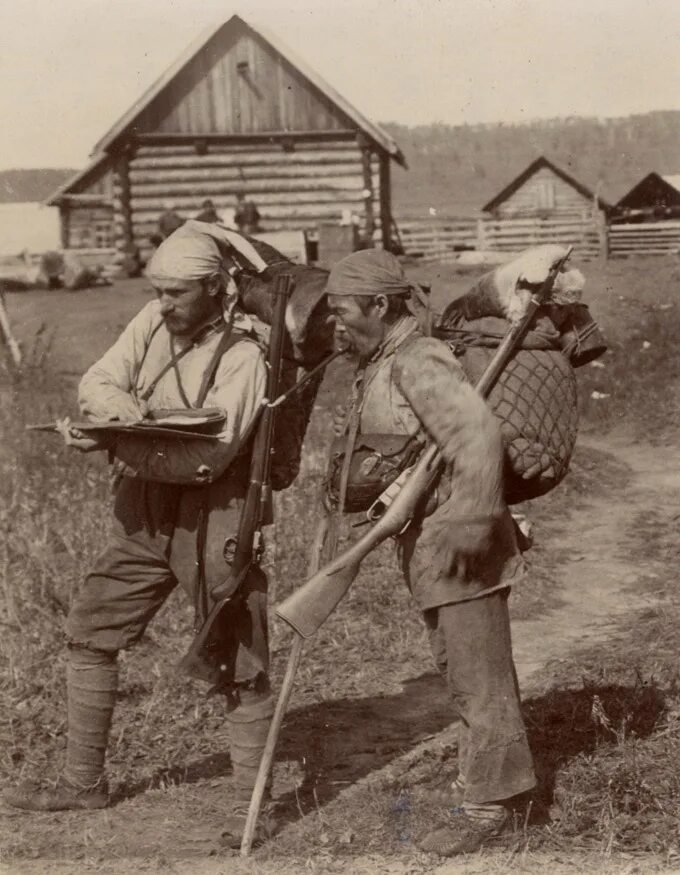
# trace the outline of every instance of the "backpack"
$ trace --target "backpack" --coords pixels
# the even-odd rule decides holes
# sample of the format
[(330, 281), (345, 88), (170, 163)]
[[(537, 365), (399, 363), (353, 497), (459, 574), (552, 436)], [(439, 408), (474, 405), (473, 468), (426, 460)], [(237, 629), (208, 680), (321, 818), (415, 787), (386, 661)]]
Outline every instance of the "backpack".
[[(511, 505), (542, 496), (559, 484), (567, 473), (578, 433), (578, 407), (577, 384), (574, 370), (603, 354), (607, 347), (597, 325), (583, 303), (541, 308), (532, 327), (507, 365), (486, 401), (500, 422), (505, 445), (505, 499)], [(467, 319), (454, 301), (439, 318), (431, 333), (448, 342), (471, 382), (476, 383), (486, 368), (510, 326), (506, 319), (493, 315)]]
[(303, 443), (323, 374), (323, 368), (309, 378), (310, 373), (332, 353), (334, 348), (334, 327), (329, 321), (329, 312), (325, 296), (328, 271), (291, 262), (271, 246), (246, 235), (241, 235), (254, 246), (265, 261), (270, 265), (265, 274), (242, 273), (237, 279), (241, 308), (264, 326), (272, 325), (272, 299), (270, 291), (274, 278), (278, 272), (292, 276), (295, 285), (286, 312), (286, 339), (284, 347), (279, 395), (283, 395), (304, 380), (302, 387), (290, 395), (278, 408), (274, 428), (271, 474), (272, 489), (279, 492), (292, 484), (300, 471)]

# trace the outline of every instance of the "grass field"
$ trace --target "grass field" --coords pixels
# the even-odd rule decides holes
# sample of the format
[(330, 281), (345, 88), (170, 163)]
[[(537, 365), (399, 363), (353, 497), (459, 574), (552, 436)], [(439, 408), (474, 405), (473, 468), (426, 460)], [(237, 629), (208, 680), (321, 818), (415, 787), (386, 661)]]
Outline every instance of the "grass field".
[[(30, 293), (8, 296), (10, 314), (29, 361), (19, 379), (5, 373), (0, 389), (3, 442), (0, 452), (1, 597), (0, 770), (3, 785), (29, 775), (56, 776), (64, 744), (64, 690), (61, 624), (73, 592), (105, 540), (111, 510), (104, 460), (65, 451), (54, 437), (26, 433), (23, 425), (73, 410), (75, 378), (101, 353), (148, 298), (143, 282), (131, 281), (110, 288), (76, 293)], [(316, 859), (314, 871), (350, 871), (348, 860), (373, 854), (413, 867), (407, 871), (430, 871), (398, 828), (417, 795), (454, 761), (454, 749), (445, 748), (441, 759), (427, 754), (405, 773), (388, 770), (401, 756), (446, 727), (451, 718), (438, 678), (434, 678), (422, 626), (386, 547), (371, 557), (348, 598), (306, 650), (280, 748), (275, 787), (291, 824), (279, 840), (257, 853), (261, 866), (280, 859), (292, 874)], [(542, 692), (526, 705), (532, 740), (545, 780), (528, 823), (519, 822), (510, 859), (577, 848), (601, 858), (619, 851), (648, 854), (649, 866), (671, 861), (679, 846), (680, 787), (675, 772), (680, 743), (676, 632), (680, 611), (672, 600), (678, 551), (668, 518), (643, 519), (630, 535), (630, 549), (654, 563), (657, 611), (625, 621), (615, 641), (566, 657), (544, 677)], [(110, 756), (110, 770), (118, 806), (102, 815), (11, 816), (0, 832), (0, 861), (59, 860), (103, 872), (112, 855), (159, 871), (204, 847), (185, 828), (217, 824), (229, 774), (221, 701), (207, 698), (173, 669), (190, 641), (190, 607), (174, 595), (138, 647), (123, 659), (122, 685)], [(676, 340), (680, 326), (680, 267), (668, 258), (586, 265), (587, 298), (611, 345), (600, 366), (579, 371), (583, 434), (604, 437), (624, 433), (629, 441), (657, 445), (659, 454), (679, 436), (680, 367)], [(531, 574), (512, 597), (514, 618), (537, 617), (561, 600), (553, 585), (560, 565), (570, 559), (561, 552), (560, 525), (578, 525), (578, 509), (599, 492), (624, 488), (626, 469), (607, 453), (581, 450), (564, 485), (528, 509), (538, 533)], [(279, 523), (270, 535), (267, 562), (275, 602), (302, 581), (315, 519), (314, 496), (329, 435), (330, 410), (350, 378), (342, 364), (325, 379), (307, 441), (304, 477), (278, 499)], [(469, 287), (474, 275), (432, 266), (414, 273), (432, 282), (435, 304)], [(279, 683), (289, 643), (285, 630), (272, 625), (273, 677)], [(408, 830), (433, 815), (424, 796)], [(358, 798), (342, 791), (363, 787)], [(594, 695), (603, 707), (593, 711)]]

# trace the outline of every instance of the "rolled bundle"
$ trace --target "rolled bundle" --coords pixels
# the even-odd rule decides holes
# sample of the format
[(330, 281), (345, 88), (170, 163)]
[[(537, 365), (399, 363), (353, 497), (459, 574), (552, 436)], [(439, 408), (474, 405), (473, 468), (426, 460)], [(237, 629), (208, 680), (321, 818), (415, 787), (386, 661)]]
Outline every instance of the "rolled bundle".
[[(557, 274), (550, 301), (541, 307), (519, 349), (507, 365), (487, 401), (500, 422), (506, 448), (505, 496), (510, 504), (542, 496), (559, 483), (567, 472), (578, 431), (577, 387), (573, 369), (593, 360), (607, 349), (598, 327), (580, 298), (585, 282), (580, 271), (574, 269)], [(453, 301), (447, 306), (432, 332), (450, 344), (471, 381), (476, 382), (511, 324), (521, 318), (532, 292), (544, 282), (553, 264), (565, 254), (564, 246), (546, 245), (527, 250), (511, 261), (483, 275), (467, 294)]]

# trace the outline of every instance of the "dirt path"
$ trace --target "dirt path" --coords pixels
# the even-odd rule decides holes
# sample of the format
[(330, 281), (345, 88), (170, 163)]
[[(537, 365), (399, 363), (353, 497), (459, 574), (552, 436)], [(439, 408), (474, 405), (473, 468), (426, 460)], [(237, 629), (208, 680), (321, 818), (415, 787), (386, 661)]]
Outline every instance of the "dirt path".
[(570, 524), (559, 527), (557, 544), (570, 558), (558, 571), (562, 606), (535, 619), (521, 620), (513, 622), (513, 647), (518, 673), (524, 694), (530, 692), (532, 675), (552, 660), (564, 655), (575, 646), (582, 646), (604, 638), (614, 630), (620, 618), (649, 604), (649, 598), (636, 590), (635, 585), (640, 579), (654, 577), (656, 573), (647, 560), (637, 561), (631, 551), (630, 536), (639, 518), (677, 507), (680, 493), (680, 448), (632, 444), (623, 436), (605, 440), (591, 438), (582, 442), (587, 446), (612, 455), (631, 471), (630, 481), (621, 487), (612, 489), (579, 508)]
[[(630, 476), (611, 486), (563, 520), (551, 523), (551, 539), (568, 557), (558, 570), (560, 606), (537, 619), (519, 620), (513, 624), (514, 651), (524, 697), (534, 694), (534, 675), (547, 664), (586, 644), (607, 639), (623, 616), (640, 609), (650, 602), (634, 588), (637, 581), (657, 575), (654, 566), (636, 557), (631, 535), (639, 518), (676, 507), (680, 486), (680, 448), (632, 445), (623, 437), (606, 440), (587, 438), (582, 443), (610, 455), (629, 469)], [(134, 871), (171, 872), (181, 875), (209, 875), (258, 873), (291, 875), (301, 870), (401, 875), (418, 872), (452, 873), (505, 871), (503, 855), (486, 855), (477, 863), (436, 862), (421, 855), (415, 860), (394, 861), (373, 857), (353, 857), (350, 865), (326, 860), (327, 868), (306, 860), (277, 862), (275, 845), (270, 847), (271, 858), (239, 859), (207, 856), (208, 846), (197, 833), (194, 849), (188, 848), (183, 861), (167, 846), (167, 857), (159, 857), (157, 851), (173, 796), (163, 795), (163, 812), (150, 795), (147, 805), (126, 811), (125, 803), (103, 815), (109, 828), (109, 847), (115, 847), (116, 835), (126, 832), (128, 848), (134, 835), (140, 839), (134, 855), (114, 862), (100, 851), (108, 840), (98, 835), (96, 860), (63, 862), (42, 860), (10, 865), (1, 872), (38, 875), (92, 872), (128, 875)], [(345, 799), (355, 813), (364, 802), (367, 791), (382, 773), (408, 770), (419, 758), (454, 742), (452, 727), (441, 730), (447, 721), (444, 709), (432, 709), (435, 680), (418, 679), (403, 699), (360, 702), (362, 730), (347, 734), (340, 703), (324, 703), (324, 724), (336, 741), (323, 752), (338, 763), (323, 775), (329, 782), (351, 785), (334, 796)], [(557, 860), (540, 859), (525, 859), (520, 871), (573, 871), (574, 859), (564, 866)], [(397, 756), (412, 736), (414, 720), (432, 733), (403, 756)], [(584, 859), (584, 871), (627, 871), (623, 861), (612, 870)], [(313, 730), (309, 713), (287, 736)], [(284, 843), (299, 830), (299, 820), (286, 825), (281, 837)], [(384, 749), (375, 751), (379, 739)], [(443, 699), (438, 690), (434, 701)], [(334, 719), (338, 730), (333, 736)]]

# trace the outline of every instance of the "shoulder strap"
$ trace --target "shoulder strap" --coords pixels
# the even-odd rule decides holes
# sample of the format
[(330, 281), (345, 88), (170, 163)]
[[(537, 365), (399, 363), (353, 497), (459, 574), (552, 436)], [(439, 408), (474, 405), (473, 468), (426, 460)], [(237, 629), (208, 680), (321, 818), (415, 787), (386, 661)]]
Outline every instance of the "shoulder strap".
[(196, 399), (195, 406), (200, 409), (204, 404), (206, 397), (213, 385), (220, 362), (224, 354), (239, 342), (244, 341), (257, 342), (253, 336), (239, 331), (233, 331), (231, 323), (223, 333), (217, 345), (209, 363), (204, 373), (200, 388)]
[(146, 342), (144, 350), (139, 362), (135, 370), (132, 382), (133, 389), (136, 394), (137, 390), (137, 384), (151, 344), (155, 336), (163, 325), (162, 319), (152, 330), (147, 342)]

